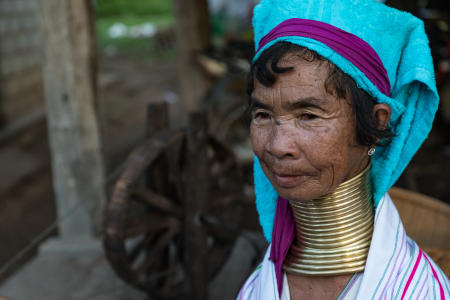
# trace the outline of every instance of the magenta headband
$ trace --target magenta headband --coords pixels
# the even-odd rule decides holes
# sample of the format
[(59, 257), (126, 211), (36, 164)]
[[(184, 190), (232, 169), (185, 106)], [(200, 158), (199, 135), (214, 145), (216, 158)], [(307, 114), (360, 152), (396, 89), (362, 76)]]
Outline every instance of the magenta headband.
[(390, 84), (386, 69), (385, 69), (381, 60), (373, 48), (363, 40), (356, 36), (329, 24), (318, 21), (305, 19), (293, 18), (284, 21), (274, 28), (260, 40), (257, 52), (259, 52), (265, 45), (274, 40), (281, 37), (294, 36), (310, 38), (320, 42), (324, 44), (348, 60), (355, 66), (386, 96), (390, 96)]

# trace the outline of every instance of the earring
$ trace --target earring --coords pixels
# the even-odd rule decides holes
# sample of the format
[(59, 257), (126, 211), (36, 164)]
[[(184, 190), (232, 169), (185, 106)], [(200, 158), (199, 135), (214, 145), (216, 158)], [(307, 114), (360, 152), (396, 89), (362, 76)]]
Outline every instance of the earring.
[(375, 152), (376, 151), (374, 146), (372, 146), (368, 151), (368, 153), (367, 151), (368, 156), (372, 156)]

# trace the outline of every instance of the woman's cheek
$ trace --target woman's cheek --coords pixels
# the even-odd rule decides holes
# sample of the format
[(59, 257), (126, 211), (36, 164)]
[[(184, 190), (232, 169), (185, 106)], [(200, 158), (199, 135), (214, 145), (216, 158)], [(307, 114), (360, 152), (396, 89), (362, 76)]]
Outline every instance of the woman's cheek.
[(269, 141), (270, 136), (270, 132), (269, 128), (266, 127), (268, 126), (260, 126), (252, 124), (250, 128), (250, 132), (251, 142), (254, 153), (258, 156), (262, 156), (265, 146)]
[(334, 129), (330, 126), (325, 126), (309, 126), (308, 127), (304, 126), (301, 130), (298, 130), (298, 136), (300, 141), (306, 145), (310, 145), (316, 148), (324, 147), (328, 147), (329, 145), (334, 143), (333, 134)]
[(339, 134), (337, 129), (332, 126), (317, 126), (315, 127), (309, 127), (306, 131), (306, 129), (299, 131), (299, 144), (302, 151), (312, 165), (319, 169), (329, 167), (329, 165), (341, 156), (340, 144), (345, 142)]

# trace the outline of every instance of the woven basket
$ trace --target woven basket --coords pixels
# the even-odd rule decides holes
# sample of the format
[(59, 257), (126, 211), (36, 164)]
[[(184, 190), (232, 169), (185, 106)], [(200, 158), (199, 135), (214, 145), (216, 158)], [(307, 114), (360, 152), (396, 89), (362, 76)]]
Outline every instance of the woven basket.
[(395, 187), (389, 190), (389, 194), (393, 200), (397, 208), (406, 231), (409, 236), (416, 241), (419, 246), (426, 251), (441, 268), (446, 274), (450, 278), (450, 205), (431, 197), (418, 193)]

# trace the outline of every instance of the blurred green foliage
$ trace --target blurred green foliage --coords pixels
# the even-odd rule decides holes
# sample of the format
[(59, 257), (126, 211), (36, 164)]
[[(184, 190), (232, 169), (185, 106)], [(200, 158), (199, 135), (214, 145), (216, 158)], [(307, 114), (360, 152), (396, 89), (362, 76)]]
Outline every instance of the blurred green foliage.
[(168, 0), (96, 0), (96, 12), (98, 17), (107, 17), (123, 15), (145, 16), (164, 15), (171, 14), (171, 5), (172, 1)]
[(153, 38), (137, 38), (127, 37), (113, 38), (109, 36), (108, 31), (111, 26), (118, 23), (130, 26), (138, 25), (150, 22), (159, 28), (170, 26), (173, 22), (173, 18), (171, 4), (172, 0), (96, 0), (95, 4), (96, 14), (96, 23), (97, 39), (99, 47), (103, 50), (108, 49), (114, 49), (120, 53), (125, 54), (144, 57), (154, 53), (153, 52), (155, 42)]

